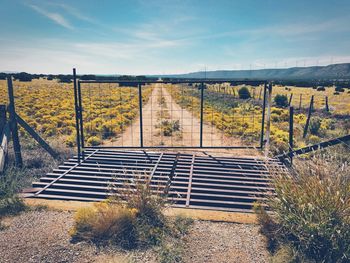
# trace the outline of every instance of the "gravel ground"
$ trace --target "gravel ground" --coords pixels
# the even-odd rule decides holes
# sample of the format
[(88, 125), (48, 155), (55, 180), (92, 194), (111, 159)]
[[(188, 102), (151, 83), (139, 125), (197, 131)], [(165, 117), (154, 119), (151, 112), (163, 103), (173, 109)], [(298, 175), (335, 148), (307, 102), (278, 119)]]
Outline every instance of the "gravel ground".
[(22, 214), (14, 218), (9, 222), (9, 226), (4, 230), (0, 232), (0, 262), (88, 262), (94, 256), (95, 250), (93, 247), (85, 243), (71, 244), (68, 232), (73, 223), (73, 218), (72, 213), (66, 212), (44, 211), (35, 211)]
[(209, 263), (220, 263), (241, 262), (247, 263), (252, 262), (257, 263), (270, 262), (268, 253), (265, 247), (265, 242), (263, 237), (259, 232), (259, 227), (255, 225), (238, 224), (230, 223), (217, 223), (205, 221), (195, 221), (193, 226), (189, 234), (186, 239), (184, 258), (184, 262), (189, 263), (200, 263), (204, 262)]
[[(48, 211), (34, 211), (25, 213), (4, 222), (9, 226), (4, 230), (0, 231), (0, 263), (11, 262), (43, 262), (47, 263), (54, 262), (77, 262), (81, 263), (90, 262), (106, 263), (143, 262), (151, 263), (156, 262), (156, 253), (150, 250), (142, 251), (138, 250), (129, 253), (109, 248), (99, 249), (92, 245), (83, 242), (74, 244), (70, 242), (70, 237), (68, 233), (73, 224), (73, 213), (68, 212)], [(193, 263), (212, 262), (218, 263), (223, 262), (269, 262), (268, 254), (264, 246), (264, 242), (263, 237), (259, 234), (257, 226), (251, 225), (227, 223), (217, 223), (205, 221), (195, 221), (193, 226), (189, 234), (184, 241), (184, 261)]]

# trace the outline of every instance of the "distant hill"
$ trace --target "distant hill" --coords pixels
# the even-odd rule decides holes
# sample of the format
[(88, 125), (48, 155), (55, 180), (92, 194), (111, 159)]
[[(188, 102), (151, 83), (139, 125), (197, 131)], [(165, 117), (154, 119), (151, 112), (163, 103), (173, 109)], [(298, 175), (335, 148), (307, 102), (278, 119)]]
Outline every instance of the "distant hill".
[(167, 75), (162, 77), (189, 78), (203, 78), (205, 77), (209, 79), (243, 79), (247, 78), (252, 79), (270, 79), (268, 80), (277, 79), (350, 79), (350, 63), (345, 63), (341, 64), (334, 64), (326, 66), (297, 67), (282, 69), (272, 69), (250, 70), (223, 70), (211, 71), (203, 72), (205, 71), (183, 74)]

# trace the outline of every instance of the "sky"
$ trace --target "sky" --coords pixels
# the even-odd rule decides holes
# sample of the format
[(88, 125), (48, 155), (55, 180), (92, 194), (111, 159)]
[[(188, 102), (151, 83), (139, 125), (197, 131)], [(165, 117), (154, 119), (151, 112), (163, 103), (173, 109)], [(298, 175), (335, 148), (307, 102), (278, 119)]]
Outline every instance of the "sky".
[(132, 74), (130, 75), (184, 73), (207, 70), (234, 70), (295, 67), (350, 62), (350, 0), (182, 0), (73, 0), (65, 1), (41, 0), (0, 0), (0, 71), (25, 71), (31, 73), (71, 73), (74, 66), (79, 74)]

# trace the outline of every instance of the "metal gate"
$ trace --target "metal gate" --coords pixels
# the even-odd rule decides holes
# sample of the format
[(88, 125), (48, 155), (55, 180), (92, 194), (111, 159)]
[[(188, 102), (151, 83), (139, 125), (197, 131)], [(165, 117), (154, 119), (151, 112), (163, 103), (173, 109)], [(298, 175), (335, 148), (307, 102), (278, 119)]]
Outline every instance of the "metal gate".
[[(186, 80), (144, 80), (140, 81), (118, 80), (79, 80), (74, 69), (74, 83), (76, 135), (76, 142), (79, 156), (84, 155), (84, 150), (88, 148), (137, 149), (145, 148), (150, 149), (158, 148), (175, 149), (179, 148), (204, 149), (213, 148), (220, 149), (253, 148), (262, 149), (264, 141), (264, 133), (267, 81), (211, 80), (206, 79)], [(249, 96), (237, 93), (244, 85), (249, 92)]]

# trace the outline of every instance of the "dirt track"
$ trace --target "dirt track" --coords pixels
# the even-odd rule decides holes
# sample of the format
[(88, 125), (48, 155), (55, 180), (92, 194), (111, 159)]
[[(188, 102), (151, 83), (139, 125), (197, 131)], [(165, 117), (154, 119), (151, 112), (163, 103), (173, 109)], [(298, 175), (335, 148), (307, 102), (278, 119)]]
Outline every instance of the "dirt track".
[[(191, 112), (177, 104), (166, 88), (162, 86), (164, 84), (156, 84), (148, 101), (143, 107), (143, 142), (144, 146), (187, 146), (195, 147), (200, 145), (200, 120)], [(219, 130), (212, 125), (204, 124), (203, 127), (203, 147), (209, 147), (214, 146), (218, 147), (225, 146), (241, 146), (245, 144), (238, 138), (227, 137)], [(134, 122), (125, 130), (121, 136), (112, 142), (108, 142), (108, 145), (119, 146), (140, 146), (140, 121), (137, 117)], [(158, 99), (162, 95), (164, 98), (168, 114), (168, 120), (173, 121), (179, 120), (180, 124), (180, 131), (173, 134), (173, 136), (163, 136), (157, 127), (162, 119), (163, 120), (166, 118), (160, 118), (161, 109), (165, 105), (161, 106)], [(258, 155), (258, 151), (246, 149), (225, 150), (211, 149), (210, 152), (233, 153), (236, 155), (245, 155), (254, 156)]]

